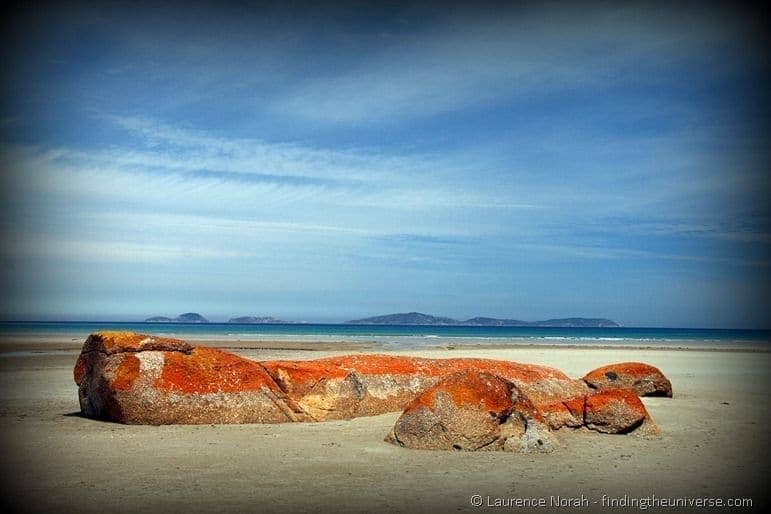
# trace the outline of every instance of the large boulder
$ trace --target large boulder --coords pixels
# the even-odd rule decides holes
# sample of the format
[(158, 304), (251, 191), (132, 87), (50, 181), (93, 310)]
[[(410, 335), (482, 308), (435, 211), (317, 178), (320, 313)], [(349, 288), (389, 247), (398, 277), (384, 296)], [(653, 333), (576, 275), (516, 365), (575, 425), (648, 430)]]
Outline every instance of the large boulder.
[(521, 394), (513, 383), (498, 376), (479, 371), (465, 371), (444, 377), (409, 403), (386, 440), (407, 448), (435, 450), (457, 450), (474, 451), (479, 450), (538, 451), (551, 451), (553, 443), (548, 429), (530, 402)]
[(591, 388), (599, 390), (614, 389), (623, 389), (631, 391), (640, 396), (661, 396), (672, 397), (672, 388), (671, 383), (658, 368), (644, 363), (636, 362), (626, 362), (607, 365), (596, 369), (586, 374), (583, 379)]
[(306, 420), (305, 414), (295, 407), (260, 364), (220, 350), (191, 346), (183, 341), (122, 332), (103, 332), (89, 336), (75, 366), (75, 381), (78, 385), (81, 410), (85, 416), (131, 424), (269, 423)]
[(462, 371), (484, 372), (501, 377), (511, 382), (542, 410), (547, 423), (554, 428), (565, 426), (575, 426), (578, 422), (564, 405), (563, 400), (587, 394), (590, 390), (583, 381), (573, 380), (554, 368), (513, 362), (482, 359), (431, 359), (403, 356), (369, 354), (365, 355), (351, 355), (306, 361), (268, 361), (261, 363), (276, 382), (299, 407), (315, 420), (345, 419), (401, 410), (419, 394), (443, 378)]

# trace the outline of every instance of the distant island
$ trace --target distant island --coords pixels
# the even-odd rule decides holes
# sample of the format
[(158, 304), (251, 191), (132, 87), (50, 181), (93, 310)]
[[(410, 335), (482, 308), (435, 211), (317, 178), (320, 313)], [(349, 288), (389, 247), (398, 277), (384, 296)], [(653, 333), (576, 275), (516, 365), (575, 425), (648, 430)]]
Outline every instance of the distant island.
[[(603, 318), (585, 318), (577, 317), (569, 318), (551, 319), (540, 321), (526, 321), (514, 319), (503, 319), (487, 317), (476, 317), (465, 320), (459, 320), (447, 317), (435, 316), (417, 312), (400, 313), (377, 316), (347, 321), (343, 324), (364, 325), (401, 325), (424, 326), (469, 326), (492, 327), (543, 327), (566, 328), (606, 328), (621, 327), (616, 322)], [(145, 323), (211, 323), (208, 319), (197, 313), (184, 313), (174, 318), (162, 316), (156, 316), (145, 319)], [(294, 324), (299, 322), (284, 320), (270, 316), (240, 316), (228, 319), (228, 323), (237, 324)]]
[(209, 323), (209, 320), (197, 313), (183, 313), (176, 317), (172, 318), (161, 316), (156, 316), (145, 319), (145, 323)]
[(446, 317), (439, 317), (417, 312), (384, 315), (347, 321), (346, 324), (387, 325), (419, 325), (442, 326), (475, 326), (524, 327), (586, 328), (606, 328), (621, 327), (618, 323), (608, 319), (600, 318), (564, 318), (539, 321), (525, 321), (513, 319), (502, 319), (486, 317), (475, 317), (464, 321)]
[(273, 317), (269, 316), (265, 317), (249, 316), (243, 316), (239, 317), (235, 317), (229, 319), (228, 323), (245, 324), (289, 324), (294, 322), (287, 321)]

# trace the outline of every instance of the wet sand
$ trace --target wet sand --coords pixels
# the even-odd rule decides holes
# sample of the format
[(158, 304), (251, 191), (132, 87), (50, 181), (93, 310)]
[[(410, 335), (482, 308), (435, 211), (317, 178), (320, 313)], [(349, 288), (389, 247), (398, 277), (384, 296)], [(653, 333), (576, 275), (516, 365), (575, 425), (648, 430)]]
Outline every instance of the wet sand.
[[(560, 431), (561, 447), (551, 454), (528, 455), (497, 452), (472, 453), (417, 451), (395, 447), (383, 441), (399, 413), (351, 420), (308, 424), (169, 426), (128, 426), (80, 418), (72, 369), (83, 341), (38, 338), (0, 340), (0, 439), (3, 476), (0, 504), (6, 512), (466, 512), (636, 512), (637, 508), (603, 507), (603, 496), (631, 500), (635, 498), (751, 498), (756, 509), (768, 503), (769, 446), (767, 437), (770, 407), (768, 398), (771, 352), (723, 351), (716, 348), (689, 349), (533, 346), (435, 348), (392, 352), (437, 358), (462, 356), (505, 359), (555, 366), (575, 377), (606, 363), (636, 360), (656, 365), (672, 380), (675, 398), (644, 398), (644, 403), (663, 433), (662, 439), (648, 440), (632, 436)], [(204, 341), (254, 359), (309, 359), (348, 353), (384, 351), (373, 344), (359, 343), (264, 341), (235, 344), (231, 341)], [(547, 507), (519, 508), (505, 502), (536, 502), (543, 498)], [(587, 499), (583, 506), (555, 506), (582, 495)], [(665, 512), (701, 512), (705, 509), (674, 508)], [(472, 496), (482, 495), (482, 507), (472, 506)]]

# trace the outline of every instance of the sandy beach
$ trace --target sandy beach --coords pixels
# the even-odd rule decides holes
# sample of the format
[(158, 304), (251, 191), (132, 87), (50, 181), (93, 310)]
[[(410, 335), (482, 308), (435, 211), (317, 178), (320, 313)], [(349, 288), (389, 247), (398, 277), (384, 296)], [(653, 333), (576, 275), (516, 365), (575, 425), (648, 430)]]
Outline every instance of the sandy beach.
[[(129, 426), (81, 418), (72, 371), (82, 340), (4, 337), (0, 346), (0, 439), (2, 443), (2, 505), (6, 512), (441, 512), (520, 511), (547, 512), (629, 512), (641, 509), (609, 506), (610, 499), (669, 498), (751, 499), (755, 509), (768, 503), (769, 448), (767, 435), (769, 418), (768, 392), (771, 352), (702, 349), (521, 346), (412, 350), (397, 353), (438, 358), (462, 356), (503, 359), (554, 366), (575, 377), (607, 363), (635, 360), (658, 366), (672, 381), (675, 398), (644, 398), (644, 403), (663, 433), (661, 439), (649, 440), (626, 435), (604, 435), (580, 431), (558, 433), (561, 445), (554, 453), (531, 455), (496, 452), (431, 452), (399, 448), (382, 441), (400, 413), (335, 422), (269, 425)], [(240, 347), (231, 351), (252, 359), (308, 359), (359, 352), (383, 352), (374, 345), (355, 343), (262, 342), (245, 344), (204, 341), (213, 346)], [(536, 502), (543, 497), (547, 507), (520, 508), (505, 502)], [(697, 512), (704, 508), (672, 508), (666, 512)], [(567, 504), (583, 496), (586, 502), (578, 506)], [(475, 495), (481, 495), (482, 506), (472, 505)]]

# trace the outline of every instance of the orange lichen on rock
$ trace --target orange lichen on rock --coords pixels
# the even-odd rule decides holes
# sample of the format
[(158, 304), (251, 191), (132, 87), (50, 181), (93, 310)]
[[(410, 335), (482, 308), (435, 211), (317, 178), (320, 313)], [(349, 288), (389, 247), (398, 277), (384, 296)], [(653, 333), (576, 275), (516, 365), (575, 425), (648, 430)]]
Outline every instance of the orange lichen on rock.
[(345, 379), (349, 373), (337, 364), (326, 359), (308, 361), (266, 361), (261, 363), (264, 368), (283, 390), (294, 397), (299, 397), (310, 392), (328, 380)]
[(81, 353), (78, 358), (75, 365), (74, 370), (74, 380), (77, 385), (80, 385), (87, 371), (87, 359), (85, 354)]
[(590, 391), (584, 382), (571, 379), (559, 370), (551, 367), (508, 361), (481, 359), (462, 358), (460, 359), (435, 359), (436, 366), (442, 369), (444, 373), (468, 370), (496, 375), (513, 383), (517, 388), (537, 409), (551, 428), (557, 429), (563, 426), (574, 426), (576, 421), (563, 403), (563, 399), (586, 395)]
[(128, 333), (104, 333), (91, 335), (86, 342), (76, 365), (74, 375), (78, 388), (81, 410), (85, 416), (133, 424), (267, 423), (307, 420), (307, 416), (285, 395), (259, 363), (219, 350), (201, 347), (194, 348), (183, 341)]
[(369, 354), (371, 355), (351, 355), (306, 361), (270, 361), (262, 363), (271, 376), (292, 399), (312, 410), (315, 419), (340, 419), (366, 415), (374, 415), (401, 409), (421, 392), (443, 378), (459, 372), (472, 371), (500, 376), (512, 382), (528, 394), (530, 400), (539, 405), (553, 404), (548, 421), (555, 428), (573, 423), (569, 413), (560, 402), (564, 397), (585, 394), (590, 390), (583, 382), (570, 379), (560, 371), (553, 368), (514, 362), (467, 358), (449, 359), (430, 359), (406, 356)]
[(198, 393), (234, 392), (258, 390), (262, 387), (276, 391), (280, 390), (270, 376), (260, 364), (227, 352), (211, 348), (196, 347), (188, 354), (173, 352), (165, 353), (161, 374), (154, 384), (157, 389), (187, 394)]
[(577, 421), (576, 426), (583, 425), (584, 421), (584, 416), (586, 401), (586, 396), (579, 396), (581, 397), (576, 397), (563, 402), (563, 404)]
[(597, 390), (612, 389), (625, 389), (633, 392), (639, 396), (663, 396), (672, 397), (672, 388), (671, 383), (658, 368), (644, 363), (636, 362), (625, 362), (600, 367), (586, 374), (583, 379), (589, 386)]
[(564, 427), (576, 428), (583, 425), (583, 406), (585, 395), (581, 395), (570, 398), (566, 400), (560, 399), (556, 401), (544, 403), (531, 402), (537, 410), (537, 412), (552, 429), (558, 429)]
[(415, 409), (421, 406), (430, 408), (434, 407), (437, 401), (437, 395), (441, 395), (458, 407), (477, 407), (497, 417), (508, 415), (513, 407), (512, 394), (512, 384), (494, 375), (469, 371), (451, 375), (440, 381), (434, 386), (423, 392), (408, 405), (405, 410)]
[(436, 360), (438, 366), (452, 368), (454, 372), (459, 372), (465, 370), (471, 370), (498, 375), (516, 383), (531, 383), (542, 380), (551, 379), (570, 381), (571, 379), (559, 370), (550, 367), (530, 364), (526, 364), (510, 361), (506, 361), (487, 359), (462, 358), (456, 359)]
[(414, 357), (396, 356), (377, 354), (370, 354), (368, 355), (353, 355), (334, 357), (324, 359), (320, 359), (315, 362), (331, 364), (347, 371), (363, 375), (381, 375), (385, 374), (398, 375), (429, 374), (433, 373), (431, 365), (432, 360)]
[(422, 393), (405, 408), (386, 440), (404, 447), (419, 449), (475, 451), (479, 450), (548, 451), (552, 450), (552, 440), (545, 425), (541, 423), (527, 399), (522, 396), (513, 383), (498, 376), (482, 372), (466, 371), (447, 376)]
[(571, 380), (558, 369), (543, 366), (498, 360), (470, 358), (434, 359), (406, 356), (374, 354), (366, 355), (350, 355), (318, 359), (311, 361), (268, 361), (263, 363), (267, 369), (275, 369), (283, 367), (291, 368), (299, 374), (315, 370), (342, 370), (363, 375), (418, 375), (430, 377), (438, 377), (469, 370), (491, 373), (511, 379), (526, 382), (548, 379)]
[(367, 375), (382, 374), (419, 374), (425, 376), (447, 376), (451, 374), (470, 370), (494, 374), (525, 382), (551, 378), (571, 380), (560, 371), (550, 367), (489, 359), (469, 358), (434, 359), (405, 356), (376, 355), (359, 355), (343, 356), (318, 360), (333, 363), (347, 370)]
[(436, 379), (427, 377), (411, 358), (379, 355), (352, 355), (343, 357), (321, 359), (310, 361), (270, 361), (261, 363), (283, 391), (315, 420), (346, 419), (360, 416), (375, 415), (398, 410)]
[(115, 372), (115, 376), (112, 382), (112, 387), (117, 391), (126, 391), (130, 389), (139, 376), (140, 370), (140, 361), (135, 355), (129, 354), (125, 354), (122, 359)]
[(82, 350), (82, 354), (92, 351), (98, 351), (109, 355), (119, 353), (149, 351), (153, 350), (160, 351), (174, 351), (188, 353), (194, 348), (191, 345), (184, 341), (176, 339), (158, 337), (130, 332), (116, 331), (107, 331), (91, 334), (87, 339)]
[(608, 389), (587, 396), (584, 405), (584, 422), (586, 427), (603, 433), (628, 433), (634, 431), (640, 435), (653, 436), (659, 434), (659, 430), (651, 420), (646, 409), (637, 395), (628, 390), (616, 389)]

